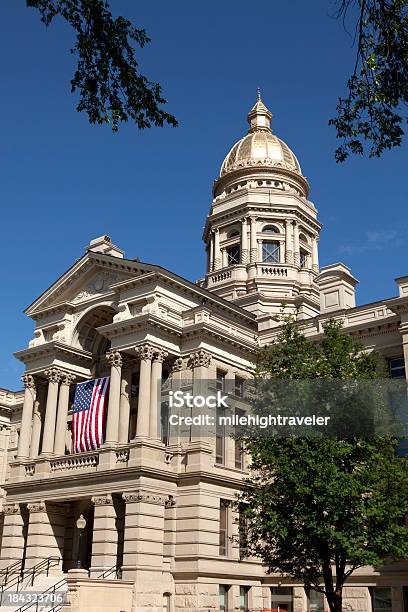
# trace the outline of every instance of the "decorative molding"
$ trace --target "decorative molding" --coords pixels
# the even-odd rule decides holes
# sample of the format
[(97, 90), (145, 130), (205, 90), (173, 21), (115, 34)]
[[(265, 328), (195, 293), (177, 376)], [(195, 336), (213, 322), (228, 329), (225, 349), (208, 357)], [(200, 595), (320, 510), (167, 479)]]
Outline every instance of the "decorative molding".
[(21, 378), (22, 382), (24, 383), (24, 387), (30, 389), (34, 389), (36, 388), (35, 381), (33, 376), (29, 374), (24, 374)]
[(19, 504), (15, 504), (7, 504), (3, 505), (3, 511), (5, 515), (15, 515), (20, 513), (20, 509)]
[(30, 513), (46, 512), (46, 506), (44, 501), (39, 501), (35, 502), (32, 502), (27, 504), (27, 508)]
[(51, 367), (51, 368), (45, 370), (44, 373), (45, 377), (49, 380), (50, 383), (58, 383), (60, 380), (63, 373), (61, 370), (55, 367)]
[(76, 377), (74, 374), (65, 372), (62, 372), (61, 377), (61, 385), (65, 385), (69, 386), (75, 381)]
[(107, 353), (106, 354), (106, 358), (111, 367), (121, 367), (123, 363), (123, 359), (121, 354), (117, 351), (111, 351)]
[(91, 502), (96, 506), (109, 506), (113, 504), (113, 502), (111, 494), (107, 493), (107, 494), (98, 495), (94, 496), (91, 498)]
[(158, 350), (154, 350), (153, 361), (158, 361), (162, 363), (166, 358), (168, 356), (168, 352), (166, 350), (162, 349), (156, 349)]
[(165, 507), (166, 509), (175, 507), (176, 505), (176, 501), (173, 495), (169, 495), (167, 500), (165, 502)]
[(122, 277), (120, 274), (114, 274), (107, 272), (100, 272), (94, 276), (94, 277), (88, 284), (85, 288), (78, 292), (76, 296), (70, 301), (73, 303), (77, 303), (83, 301), (100, 294), (108, 292), (110, 289), (110, 285), (111, 285), (119, 281)]
[(136, 347), (136, 351), (140, 359), (148, 361), (148, 360), (152, 360), (154, 353), (155, 349), (149, 344), (147, 343), (140, 346)]
[(183, 358), (181, 357), (179, 357), (175, 359), (171, 367), (172, 372), (177, 372), (182, 370), (183, 368)]
[(211, 354), (204, 350), (205, 349), (201, 349), (197, 351), (190, 354), (189, 361), (190, 367), (193, 368), (201, 366), (204, 367), (209, 367), (211, 363), (212, 358)]
[(157, 505), (164, 506), (167, 499), (165, 496), (153, 493), (137, 491), (135, 492), (127, 493), (123, 493), (122, 497), (125, 503), (147, 503)]

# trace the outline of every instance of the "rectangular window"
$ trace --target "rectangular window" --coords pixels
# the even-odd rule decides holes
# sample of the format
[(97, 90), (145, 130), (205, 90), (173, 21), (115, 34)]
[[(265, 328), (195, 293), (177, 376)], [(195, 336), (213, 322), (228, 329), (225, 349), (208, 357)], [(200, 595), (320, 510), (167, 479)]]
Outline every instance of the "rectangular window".
[(220, 556), (227, 556), (228, 544), (228, 504), (224, 500), (220, 500), (219, 519), (219, 552)]
[(405, 366), (404, 357), (403, 356), (399, 357), (388, 359), (389, 372), (390, 378), (394, 379), (395, 378), (405, 378)]
[(308, 610), (311, 612), (324, 612), (324, 597), (323, 593), (310, 589), (308, 596)]
[(239, 611), (242, 612), (249, 612), (249, 603), (248, 605), (249, 597), (249, 587), (245, 586), (240, 586), (240, 604)]
[(300, 267), (302, 268), (306, 268), (307, 266), (307, 254), (305, 251), (301, 250), (300, 251)]
[(216, 463), (224, 465), (225, 461), (225, 425), (220, 424), (219, 420), (222, 415), (223, 417), (225, 410), (221, 407), (217, 407), (216, 410)]
[(244, 387), (245, 379), (241, 377), (235, 375), (235, 379), (234, 390), (236, 396), (242, 398), (244, 394)]
[(161, 402), (161, 439), (163, 443), (167, 446), (169, 443), (169, 415), (170, 417), (169, 408), (169, 402)]
[(226, 249), (227, 253), (227, 261), (228, 265), (240, 264), (240, 247), (237, 243), (237, 245), (233, 245), (229, 247)]
[[(240, 441), (235, 439), (234, 442), (235, 464), (235, 468), (238, 469), (243, 470), (244, 468), (244, 458), (242, 445)], [(235, 414), (239, 417), (245, 414), (244, 410), (236, 409)]]
[(265, 241), (262, 244), (262, 261), (268, 263), (280, 263), (280, 243), (275, 241), (271, 242)]
[(292, 612), (293, 608), (293, 591), (292, 587), (271, 587), (271, 608), (277, 612)]
[(216, 373), (216, 389), (222, 391), (222, 393), (225, 389), (225, 385), (226, 375), (225, 371), (222, 370), (217, 368)]
[(228, 592), (230, 587), (225, 585), (219, 585), (219, 611), (222, 612), (228, 612), (229, 608), (228, 607), (229, 603), (228, 602)]
[(372, 587), (371, 592), (372, 602), (372, 606), (373, 612), (392, 612), (392, 602), (391, 587)]
[(247, 520), (244, 514), (240, 511), (239, 516), (239, 559), (243, 559), (247, 556), (248, 552), (247, 547)]

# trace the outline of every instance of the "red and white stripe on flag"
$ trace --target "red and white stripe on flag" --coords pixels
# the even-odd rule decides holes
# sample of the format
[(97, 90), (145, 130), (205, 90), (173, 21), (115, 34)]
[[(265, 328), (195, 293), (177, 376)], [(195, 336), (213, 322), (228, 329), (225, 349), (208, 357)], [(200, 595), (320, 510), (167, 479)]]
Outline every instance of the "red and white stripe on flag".
[(73, 407), (72, 431), (73, 437), (73, 453), (80, 453), (95, 450), (101, 447), (104, 441), (106, 417), (110, 377), (105, 377), (83, 382), (76, 385)]

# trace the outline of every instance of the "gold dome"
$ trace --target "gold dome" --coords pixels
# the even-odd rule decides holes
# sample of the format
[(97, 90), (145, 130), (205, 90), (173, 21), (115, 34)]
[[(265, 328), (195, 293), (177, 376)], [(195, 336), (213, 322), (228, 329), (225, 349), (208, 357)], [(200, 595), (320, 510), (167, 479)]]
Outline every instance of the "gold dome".
[(287, 144), (273, 134), (270, 125), (272, 115), (261, 99), (260, 93), (258, 89), (258, 100), (248, 115), (248, 121), (250, 125), (249, 133), (235, 144), (228, 153), (221, 167), (220, 176), (221, 177), (230, 172), (247, 167), (281, 167), (299, 174), (301, 174), (301, 169), (298, 160)]

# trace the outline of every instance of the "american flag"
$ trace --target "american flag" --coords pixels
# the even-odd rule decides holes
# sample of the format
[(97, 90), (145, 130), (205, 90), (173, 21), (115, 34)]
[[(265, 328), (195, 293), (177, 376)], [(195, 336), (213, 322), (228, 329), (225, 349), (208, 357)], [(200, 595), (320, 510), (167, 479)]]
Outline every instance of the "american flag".
[(76, 453), (86, 452), (100, 448), (104, 441), (106, 408), (109, 391), (109, 385), (110, 377), (105, 377), (92, 380), (77, 384), (74, 397), (72, 426), (73, 434), (73, 452)]

